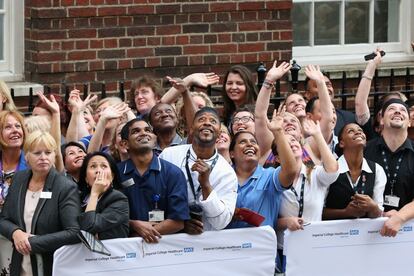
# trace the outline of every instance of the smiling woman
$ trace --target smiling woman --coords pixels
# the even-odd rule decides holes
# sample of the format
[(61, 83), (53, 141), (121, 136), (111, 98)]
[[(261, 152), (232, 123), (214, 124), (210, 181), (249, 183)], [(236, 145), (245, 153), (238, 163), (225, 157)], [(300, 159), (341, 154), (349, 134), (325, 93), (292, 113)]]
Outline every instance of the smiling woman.
[(222, 93), (224, 104), (224, 122), (228, 125), (233, 114), (236, 109), (244, 105), (249, 104), (254, 104), (256, 100), (257, 96), (257, 89), (254, 83), (251, 72), (245, 67), (241, 65), (235, 65), (228, 71), (224, 78), (223, 84)]

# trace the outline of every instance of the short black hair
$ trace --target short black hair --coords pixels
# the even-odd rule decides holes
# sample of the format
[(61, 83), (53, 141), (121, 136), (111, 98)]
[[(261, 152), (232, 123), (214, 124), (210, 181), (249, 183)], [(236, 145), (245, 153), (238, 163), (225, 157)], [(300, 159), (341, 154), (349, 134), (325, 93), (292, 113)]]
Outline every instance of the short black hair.
[(83, 163), (80, 169), (79, 179), (78, 186), (81, 192), (81, 197), (84, 198), (90, 192), (90, 188), (86, 181), (87, 171), (88, 164), (93, 157), (96, 156), (101, 156), (105, 158), (108, 162), (113, 176), (112, 186), (116, 189), (122, 189), (120, 174), (117, 167), (115, 160), (108, 154), (104, 152), (100, 152), (98, 151), (96, 152), (90, 153), (85, 156)]
[(63, 162), (64, 162), (66, 155), (66, 149), (71, 146), (74, 146), (79, 148), (84, 152), (86, 153), (86, 151), (84, 147), (81, 143), (74, 141), (73, 141), (66, 143), (61, 146), (61, 151)]
[(206, 106), (202, 108), (197, 111), (194, 116), (194, 120), (193, 121), (200, 116), (205, 113), (209, 113), (212, 114), (217, 117), (220, 122), (220, 117), (216, 109), (212, 107), (211, 107)]
[(314, 97), (310, 99), (307, 103), (305, 109), (306, 113), (312, 113), (314, 109), (315, 102), (320, 99), (318, 97)]
[(129, 136), (129, 129), (135, 122), (142, 121), (146, 123), (152, 128), (148, 121), (141, 118), (135, 118), (129, 121), (122, 127), (121, 132), (121, 139), (124, 140), (128, 140)]

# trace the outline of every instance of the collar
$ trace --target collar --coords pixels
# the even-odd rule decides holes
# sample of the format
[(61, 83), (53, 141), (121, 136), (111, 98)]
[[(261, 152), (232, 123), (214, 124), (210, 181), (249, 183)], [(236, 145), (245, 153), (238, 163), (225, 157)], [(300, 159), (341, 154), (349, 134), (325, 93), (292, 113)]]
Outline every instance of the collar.
[[(172, 141), (169, 146), (174, 146), (182, 144), (183, 140), (180, 136), (176, 133)], [(160, 152), (162, 151), (162, 150), (159, 145), (158, 140), (158, 138), (155, 146), (154, 149)]]
[[(160, 172), (162, 167), (161, 166), (161, 162), (158, 156), (157, 157), (154, 153), (149, 167), (148, 170), (158, 171)], [(136, 169), (135, 165), (131, 159), (127, 159), (129, 160), (126, 160), (122, 171), (123, 174), (128, 174), (135, 171)]]
[[(349, 168), (346, 160), (343, 154), (338, 160), (338, 164), (339, 168), (338, 172), (341, 173), (339, 174), (349, 172)], [(373, 173), (368, 164), (365, 158), (363, 158), (362, 168), (361, 169), (366, 172), (369, 173)]]
[[(197, 159), (197, 155), (194, 150), (193, 147), (193, 145), (191, 145), (189, 149), (190, 149), (190, 160), (196, 161), (195, 160)], [(217, 149), (215, 149), (214, 154), (208, 159), (204, 159), (205, 162), (211, 162), (216, 158), (218, 158), (218, 153)]]
[[(404, 143), (394, 152), (396, 153), (400, 151), (406, 150), (410, 150), (414, 152), (413, 143), (413, 141), (408, 138), (404, 141)], [(377, 145), (378, 145), (383, 149), (385, 149), (391, 152), (386, 143), (383, 137), (381, 136), (377, 141)]]

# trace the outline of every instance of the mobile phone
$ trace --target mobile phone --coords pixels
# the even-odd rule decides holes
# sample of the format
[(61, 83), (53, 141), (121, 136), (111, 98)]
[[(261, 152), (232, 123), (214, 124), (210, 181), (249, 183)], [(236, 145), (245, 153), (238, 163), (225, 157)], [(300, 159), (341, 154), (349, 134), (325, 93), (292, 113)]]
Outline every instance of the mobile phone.
[[(376, 57), (376, 53), (375, 52), (371, 52), (373, 53), (364, 56), (365, 61), (367, 61), (375, 58)], [(381, 50), (380, 52), (381, 56), (381, 57), (385, 55), (385, 52)]]

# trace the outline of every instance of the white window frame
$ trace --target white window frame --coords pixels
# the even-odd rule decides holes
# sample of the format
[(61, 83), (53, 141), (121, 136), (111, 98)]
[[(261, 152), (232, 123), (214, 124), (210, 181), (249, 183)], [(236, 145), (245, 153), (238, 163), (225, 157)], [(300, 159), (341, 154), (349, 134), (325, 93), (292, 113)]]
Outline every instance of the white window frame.
[(4, 60), (0, 60), (0, 79), (6, 81), (18, 81), (23, 80), (24, 60), (24, 1), (18, 0), (4, 0), (4, 43), (3, 48)]
[[(378, 46), (386, 52), (386, 56), (383, 60), (384, 63), (397, 64), (404, 66), (414, 61), (414, 55), (411, 46), (411, 41), (414, 41), (414, 19), (411, 18), (414, 16), (414, 1), (410, 0), (401, 0), (400, 8), (399, 33), (400, 42), (378, 43), (350, 44), (344, 45), (344, 30), (340, 30), (341, 33), (339, 45), (298, 46), (292, 48), (292, 59), (294, 59), (301, 65), (316, 64), (321, 65), (325, 68), (332, 68), (339, 67), (343, 68), (343, 65), (356, 66), (361, 69), (366, 63), (363, 58), (363, 56), (373, 51)], [(373, 0), (366, 0), (370, 2), (370, 20), (373, 21), (373, 13), (372, 5), (374, 4)], [(339, 0), (313, 0), (313, 2), (336, 2)], [(309, 0), (293, 0), (293, 3), (300, 3), (309, 2)], [(344, 24), (344, 16), (341, 15), (340, 29)], [(311, 23), (313, 26), (313, 8), (311, 14)], [(372, 29), (370, 32), (370, 41), (373, 41), (372, 37)], [(370, 28), (373, 28), (372, 23), (370, 21)], [(312, 30), (311, 36), (314, 34)]]

